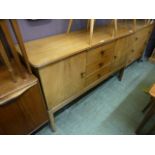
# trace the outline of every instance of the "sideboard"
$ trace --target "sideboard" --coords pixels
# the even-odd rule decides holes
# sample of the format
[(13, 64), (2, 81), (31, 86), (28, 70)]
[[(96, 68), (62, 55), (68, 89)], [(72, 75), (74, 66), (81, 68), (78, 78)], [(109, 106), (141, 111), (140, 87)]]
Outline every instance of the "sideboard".
[[(103, 26), (99, 26), (95, 28), (93, 36), (92, 44), (90, 45), (88, 41), (89, 36), (89, 32), (85, 30), (76, 31), (65, 34), (61, 34), (40, 39), (31, 41), (25, 42), (25, 45), (29, 61), (34, 71), (39, 78), (44, 95), (47, 104), (49, 115), (51, 116), (53, 129), (55, 129), (53, 114), (69, 103), (113, 74), (119, 71), (119, 76), (121, 80), (125, 68), (134, 61), (140, 59), (143, 53), (148, 41), (152, 31), (154, 24), (145, 24), (141, 21), (137, 21), (135, 30), (130, 29), (132, 23), (128, 22), (127, 26), (124, 22), (119, 23), (117, 33), (114, 37), (112, 33), (113, 28), (111, 25)], [(17, 45), (18, 52), (20, 51)]]

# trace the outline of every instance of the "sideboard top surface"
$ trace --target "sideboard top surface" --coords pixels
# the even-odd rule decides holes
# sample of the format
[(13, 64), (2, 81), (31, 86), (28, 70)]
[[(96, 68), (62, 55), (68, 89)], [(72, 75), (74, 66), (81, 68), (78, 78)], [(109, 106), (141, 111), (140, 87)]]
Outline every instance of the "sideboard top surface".
[[(61, 60), (90, 48), (112, 41), (113, 41), (121, 37), (126, 37), (124, 36), (130, 35), (134, 33), (135, 32), (131, 31), (133, 23), (128, 23), (126, 26), (125, 23), (119, 23), (118, 28), (118, 32), (116, 36), (114, 38), (113, 33), (113, 27), (112, 25), (96, 27), (94, 30), (93, 39), (92, 45), (90, 47), (89, 42), (89, 31), (85, 30), (83, 30), (72, 32), (68, 34), (61, 34), (53, 36), (48, 36), (48, 37), (35, 40), (31, 41), (25, 42), (25, 45), (29, 61), (33, 67), (38, 68), (42, 67), (51, 63)], [(145, 25), (144, 27), (144, 22), (138, 22), (137, 20), (137, 31), (152, 25)], [(18, 46), (16, 46), (18, 51), (20, 52), (20, 50)]]

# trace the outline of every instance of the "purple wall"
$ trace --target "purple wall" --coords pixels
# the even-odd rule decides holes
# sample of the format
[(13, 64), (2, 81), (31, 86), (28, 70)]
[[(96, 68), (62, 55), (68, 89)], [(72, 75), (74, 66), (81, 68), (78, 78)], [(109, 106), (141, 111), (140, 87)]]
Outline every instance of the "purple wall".
[[(31, 20), (22, 19), (18, 20), (18, 21), (23, 37), (24, 41), (27, 41), (36, 39), (46, 37), (46, 36), (53, 35), (66, 32), (68, 23), (68, 20), (66, 19), (55, 19), (37, 20)], [(86, 24), (87, 20), (82, 19), (75, 19), (73, 23), (72, 30), (72, 31), (80, 29), (86, 27)], [(103, 20), (97, 20), (96, 23), (97, 25), (102, 24), (104, 24), (108, 22), (110, 20), (101, 19)]]

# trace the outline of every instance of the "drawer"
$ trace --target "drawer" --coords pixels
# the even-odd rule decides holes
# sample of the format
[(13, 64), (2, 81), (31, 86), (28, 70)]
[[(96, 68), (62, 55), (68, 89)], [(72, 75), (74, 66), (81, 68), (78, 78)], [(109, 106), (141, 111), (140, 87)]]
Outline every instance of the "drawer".
[(113, 58), (112, 55), (108, 54), (106, 55), (105, 55), (101, 58), (100, 58), (96, 61), (92, 63), (87, 65), (86, 68), (86, 74), (87, 76), (91, 74), (97, 70), (102, 68), (108, 65), (110, 65)]
[(134, 38), (134, 42), (136, 42), (134, 43), (139, 42), (139, 43), (145, 40), (148, 40), (146, 39), (150, 36), (151, 32), (151, 29), (150, 28), (146, 28), (144, 29), (139, 31), (135, 33)]
[(105, 57), (105, 60), (107, 55), (112, 55), (113, 53), (114, 47), (114, 43), (108, 43), (110, 44), (106, 44), (106, 45), (91, 49), (92, 50), (87, 51), (87, 65), (91, 64), (99, 60), (100, 59), (104, 59)]
[(110, 74), (111, 69), (111, 65), (109, 65), (107, 66), (102, 68), (97, 71), (93, 74), (89, 75), (91, 76), (86, 77), (86, 84), (87, 86), (102, 78), (107, 75), (108, 75), (109, 72)]

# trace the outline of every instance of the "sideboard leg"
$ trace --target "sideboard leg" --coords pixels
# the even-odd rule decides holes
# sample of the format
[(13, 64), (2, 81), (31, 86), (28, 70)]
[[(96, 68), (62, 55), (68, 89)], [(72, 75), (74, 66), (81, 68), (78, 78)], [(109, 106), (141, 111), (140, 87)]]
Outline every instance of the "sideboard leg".
[(139, 59), (137, 59), (138, 64), (139, 62), (143, 62), (143, 60), (141, 56)]
[(118, 80), (121, 81), (122, 80), (125, 68), (123, 68), (119, 71)]
[(56, 130), (56, 128), (54, 116), (52, 112), (48, 111), (49, 118), (50, 124), (50, 126), (53, 132), (57, 131)]

